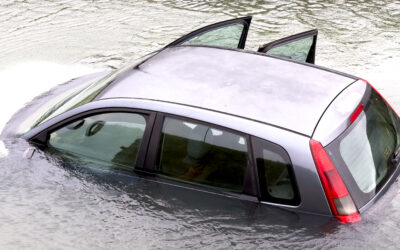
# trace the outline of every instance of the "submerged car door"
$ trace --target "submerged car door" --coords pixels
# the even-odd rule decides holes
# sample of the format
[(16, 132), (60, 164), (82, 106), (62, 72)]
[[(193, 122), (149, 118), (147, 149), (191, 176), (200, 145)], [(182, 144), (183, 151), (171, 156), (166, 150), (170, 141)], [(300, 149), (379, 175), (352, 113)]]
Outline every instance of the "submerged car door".
[(287, 37), (265, 44), (259, 47), (258, 52), (264, 53), (275, 56), (287, 58), (297, 61), (301, 62), (305, 62), (315, 64), (315, 55), (318, 30), (312, 30), (300, 33)]
[(76, 114), (72, 112), (63, 114), (56, 118), (44, 123), (45, 128), (36, 127), (24, 136), (33, 144), (42, 148), (51, 155), (58, 156), (63, 159), (71, 159), (81, 161), (82, 165), (76, 168), (90, 168), (95, 171), (132, 173), (137, 168), (142, 168), (143, 166), (149, 140), (155, 117), (155, 113), (146, 111), (128, 108), (97, 108)]
[(214, 46), (230, 48), (239, 49), (244, 49), (248, 31), (251, 21), (252, 17), (242, 17), (244, 18), (239, 18), (220, 22), (201, 28), (190, 33), (180, 38), (165, 47), (170, 47), (180, 45), (199, 45)]

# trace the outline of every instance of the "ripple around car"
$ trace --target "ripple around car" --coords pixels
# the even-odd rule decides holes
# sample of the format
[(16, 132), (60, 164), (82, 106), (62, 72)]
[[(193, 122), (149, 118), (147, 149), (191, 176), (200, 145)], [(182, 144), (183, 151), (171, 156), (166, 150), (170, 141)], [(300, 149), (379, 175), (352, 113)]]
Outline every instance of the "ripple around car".
[(399, 175), (400, 119), (393, 109), (368, 82), (360, 78), (314, 65), (318, 30), (308, 31), (262, 45), (256, 52), (244, 49), (251, 16), (213, 24), (190, 33), (163, 48), (143, 58), (139, 62), (112, 73), (99, 73), (72, 80), (53, 93), (52, 100), (43, 99), (30, 107), (38, 109), (25, 117), (17, 115), (12, 119), (21, 126), (4, 129), (3, 135), (12, 133), (17, 134), (48, 154), (86, 161), (83, 165), (95, 171), (118, 173), (167, 185), (173, 185), (189, 192), (193, 190), (240, 199), (267, 206), (273, 206), (295, 211), (333, 217), (344, 223), (359, 221), (362, 213), (382, 195)]

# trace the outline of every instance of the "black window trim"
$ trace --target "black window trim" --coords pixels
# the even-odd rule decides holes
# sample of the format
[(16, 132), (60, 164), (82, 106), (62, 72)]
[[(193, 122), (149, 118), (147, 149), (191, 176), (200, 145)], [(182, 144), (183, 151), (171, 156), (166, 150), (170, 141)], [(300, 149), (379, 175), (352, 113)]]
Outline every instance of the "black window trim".
[[(111, 113), (134, 113), (142, 115), (146, 121), (146, 129), (142, 139), (141, 147), (139, 151), (136, 163), (131, 174), (135, 173), (140, 175), (144, 178), (169, 185), (179, 186), (180, 187), (232, 197), (253, 202), (259, 202), (282, 206), (295, 206), (284, 202), (273, 202), (262, 200), (262, 194), (256, 160), (255, 146), (253, 142), (255, 138), (266, 141), (279, 147), (286, 153), (291, 165), (291, 171), (293, 171), (293, 166), (288, 153), (283, 147), (267, 140), (250, 135), (240, 131), (235, 130), (212, 123), (183, 116), (167, 113), (132, 108), (116, 107), (109, 107), (107, 108), (101, 108), (85, 111), (67, 118), (46, 128), (34, 136), (29, 141), (30, 144), (41, 149), (46, 148), (50, 133), (68, 124), (83, 118), (98, 114)], [(246, 138), (248, 154), (248, 162), (243, 183), (243, 188), (241, 193), (234, 192), (223, 188), (206, 185), (198, 183), (191, 183), (169, 178), (161, 174), (156, 173), (155, 168), (159, 152), (159, 144), (161, 137), (164, 121), (166, 117), (208, 126), (236, 134)], [(295, 184), (295, 192), (298, 192), (297, 182), (293, 172), (293, 176)], [(298, 194), (299, 200), (300, 205), (300, 197)]]
[[(259, 199), (261, 203), (283, 205), (283, 206), (298, 207), (301, 203), (301, 198), (293, 165), (289, 154), (285, 148), (280, 145), (262, 138), (257, 137), (255, 136), (251, 136), (251, 143), (253, 151), (252, 152), (252, 156), (257, 179), (258, 187)], [(291, 200), (277, 198), (271, 197), (268, 193), (264, 191), (266, 188), (266, 184), (259, 172), (259, 165), (257, 162), (257, 154), (265, 147), (261, 147), (261, 141), (264, 145), (268, 144), (278, 149), (284, 154), (284, 159), (288, 161), (288, 165), (289, 165), (288, 169), (289, 175), (292, 181), (294, 194), (294, 198)]]
[[(144, 169), (152, 173), (157, 177), (175, 185), (191, 188), (198, 187), (209, 191), (211, 190), (216, 193), (222, 193), (227, 194), (230, 196), (241, 197), (244, 199), (248, 199), (259, 202), (259, 196), (258, 183), (255, 171), (250, 140), (250, 136), (248, 134), (215, 124), (207, 122), (173, 114), (158, 112), (156, 116), (153, 132), (151, 136), (147, 154), (146, 157)], [(159, 155), (159, 144), (161, 139), (163, 126), (165, 118), (171, 118), (194, 123), (212, 127), (236, 134), (246, 138), (247, 144), (248, 163), (246, 169), (244, 178), (242, 192), (240, 193), (234, 192), (223, 188), (184, 181), (169, 178), (166, 176), (157, 172), (155, 168)]]
[(145, 164), (146, 154), (148, 150), (149, 143), (151, 134), (153, 130), (155, 120), (156, 112), (152, 111), (145, 110), (133, 108), (113, 107), (107, 108), (102, 108), (85, 111), (67, 118), (46, 128), (46, 129), (37, 134), (28, 141), (35, 146), (41, 149), (48, 147), (48, 141), (51, 133), (58, 129), (62, 128), (64, 126), (80, 119), (95, 115), (109, 113), (130, 113), (139, 114), (143, 116), (146, 121), (146, 128), (142, 138), (141, 146), (140, 147), (135, 165), (133, 170), (142, 168)]
[(242, 33), (238, 44), (237, 49), (244, 49), (250, 24), (251, 24), (252, 16), (246, 16), (248, 17), (244, 17), (223, 21), (219, 22), (200, 28), (189, 33), (181, 37), (164, 47), (165, 48), (181, 45), (185, 42), (195, 37), (208, 32), (213, 31), (218, 29), (236, 24), (242, 24), (244, 25)]
[[(316, 29), (315, 29), (303, 32), (286, 37), (282, 38), (266, 44), (262, 45), (258, 48), (257, 52), (264, 53), (266, 54), (268, 51), (276, 47), (282, 46), (296, 41), (304, 39), (311, 36), (313, 37), (313, 42), (311, 46), (306, 59), (306, 63), (316, 64), (315, 63), (316, 46), (318, 35), (318, 30)], [(273, 56), (276, 57), (280, 57), (278, 56)], [(293, 59), (288, 59), (291, 60)]]

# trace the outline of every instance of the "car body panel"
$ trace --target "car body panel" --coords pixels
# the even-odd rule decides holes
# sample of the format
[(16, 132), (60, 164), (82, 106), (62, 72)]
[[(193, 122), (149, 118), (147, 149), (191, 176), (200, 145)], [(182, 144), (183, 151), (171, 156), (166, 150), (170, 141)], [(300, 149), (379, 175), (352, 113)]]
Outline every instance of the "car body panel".
[[(72, 118), (88, 111), (107, 109), (108, 108), (131, 108), (137, 110), (152, 111), (156, 111), (189, 118), (232, 129), (276, 143), (281, 146), (287, 151), (292, 162), (297, 184), (301, 199), (300, 205), (294, 207), (292, 206), (277, 204), (271, 204), (275, 206), (328, 216), (331, 215), (330, 209), (325, 197), (318, 175), (315, 169), (312, 157), (309, 148), (309, 138), (305, 136), (259, 122), (245, 119), (214, 111), (183, 105), (150, 100), (117, 98), (119, 99), (108, 99), (91, 102), (69, 111), (45, 122), (24, 135), (23, 138), (29, 140), (38, 135), (45, 132), (48, 129), (53, 130)], [(45, 133), (42, 140), (46, 141), (47, 134)]]
[[(266, 205), (261, 205), (257, 202), (252, 202), (247, 200), (243, 197), (227, 195), (210, 191), (187, 187), (183, 188), (168, 180), (162, 180), (156, 177), (131, 174), (123, 174), (113, 171), (101, 171), (95, 172), (87, 170), (96, 181), (113, 185), (122, 188), (127, 192), (135, 196), (140, 196), (145, 195), (157, 201), (169, 201), (172, 206), (170, 209), (180, 209), (184, 206), (185, 212), (199, 214), (205, 218), (215, 218), (219, 216), (226, 218), (227, 212), (229, 215), (228, 220), (234, 221), (238, 220), (243, 221), (244, 225), (250, 221), (254, 220), (263, 225), (273, 225), (273, 227), (281, 226), (290, 227), (297, 226), (301, 229), (308, 225), (318, 225), (326, 227), (327, 223), (331, 223), (330, 218), (320, 216), (316, 217), (305, 213), (296, 213), (275, 207)], [(65, 169), (76, 169), (76, 165), (84, 165), (86, 162), (62, 162)], [(90, 163), (85, 164), (90, 166)]]
[(213, 110), (267, 123), (290, 130), (304, 135), (311, 136), (318, 121), (328, 105), (341, 91), (354, 81), (353, 78), (301, 64), (257, 54), (243, 53), (237, 51), (205, 47), (189, 46), (179, 46), (166, 49), (143, 63), (113, 83), (99, 95), (96, 99), (119, 98), (137, 98), (150, 99), (183, 104)]
[(313, 134), (312, 138), (320, 142), (324, 147), (334, 140), (336, 138), (350, 126), (350, 117), (359, 105), (364, 96), (367, 89), (367, 84), (363, 81), (359, 80), (351, 85), (338, 95), (332, 102), (326, 110), (320, 120)]

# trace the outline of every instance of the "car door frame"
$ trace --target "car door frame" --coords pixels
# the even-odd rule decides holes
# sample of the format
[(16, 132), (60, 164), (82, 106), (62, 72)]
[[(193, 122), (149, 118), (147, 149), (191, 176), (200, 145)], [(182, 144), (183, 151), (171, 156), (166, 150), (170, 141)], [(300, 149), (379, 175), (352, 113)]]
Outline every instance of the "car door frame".
[[(260, 202), (260, 195), (257, 171), (253, 158), (251, 140), (249, 135), (242, 132), (207, 122), (173, 114), (168, 113), (158, 112), (155, 121), (152, 134), (150, 140), (148, 151), (146, 155), (145, 166), (143, 170), (152, 173), (161, 182), (171, 185), (180, 186), (183, 188), (196, 189), (200, 191), (211, 192), (216, 194), (234, 197), (254, 202)], [(242, 193), (238, 193), (224, 189), (219, 187), (215, 187), (194, 182), (188, 182), (167, 178), (162, 174), (157, 172), (156, 167), (160, 152), (160, 144), (165, 118), (171, 118), (212, 127), (236, 134), (246, 138), (248, 154), (248, 161), (243, 182)]]
[(28, 140), (32, 144), (40, 149), (44, 149), (48, 147), (48, 141), (51, 133), (69, 124), (84, 118), (96, 115), (108, 113), (129, 113), (142, 115), (146, 121), (146, 128), (143, 135), (135, 164), (134, 169), (141, 169), (145, 164), (146, 154), (148, 149), (149, 143), (155, 120), (156, 112), (152, 111), (145, 110), (133, 108), (117, 107), (106, 107), (104, 108), (99, 108), (88, 110), (82, 111), (84, 112), (75, 113), (59, 121), (52, 123), (52, 120), (58, 120), (54, 118), (43, 124), (45, 126), (49, 124), (48, 126), (37, 133), (35, 133), (34, 129), (23, 136), (23, 138)]
[(318, 36), (318, 31), (317, 29), (313, 29), (311, 30), (299, 33), (286, 37), (282, 38), (266, 44), (262, 45), (258, 48), (257, 52), (267, 54), (268, 51), (274, 48), (294, 42), (308, 37), (313, 36), (313, 42), (308, 53), (306, 61), (308, 63), (315, 64), (316, 45)]
[[(146, 180), (172, 186), (228, 197), (260, 204), (267, 204), (282, 208), (297, 209), (297, 207), (278, 203), (272, 203), (261, 201), (260, 181), (258, 175), (256, 160), (254, 157), (254, 149), (252, 144), (252, 140), (253, 135), (216, 124), (210, 121), (205, 121), (172, 112), (162, 112), (154, 111), (160, 108), (152, 106), (134, 106), (125, 100), (121, 102), (114, 100), (102, 100), (104, 101), (92, 102), (66, 112), (47, 121), (23, 135), (21, 138), (28, 140), (30, 144), (40, 149), (46, 148), (49, 134), (53, 131), (61, 127), (87, 116), (111, 112), (118, 112), (135, 113), (148, 115), (148, 121), (146, 118), (146, 131), (142, 138), (142, 143), (138, 155), (138, 159), (132, 171), (122, 171), (132, 176), (139, 175)], [(242, 193), (238, 193), (217, 187), (208, 186), (197, 183), (190, 183), (166, 178), (154, 170), (159, 152), (158, 149), (165, 117), (174, 118), (194, 123), (201, 124), (237, 134), (246, 138), (248, 151), (248, 163), (245, 174)], [(144, 165), (138, 164), (139, 157), (143, 157)], [(133, 106), (120, 106), (129, 104)]]
[(239, 41), (237, 49), (244, 49), (250, 24), (251, 24), (252, 16), (246, 16), (248, 17), (243, 17), (219, 22), (209, 25), (193, 31), (183, 36), (172, 42), (163, 48), (165, 48), (172, 47), (180, 45), (185, 42), (199, 35), (212, 31), (219, 29), (225, 26), (230, 26), (236, 24), (242, 24), (244, 25), (242, 33), (240, 38)]

